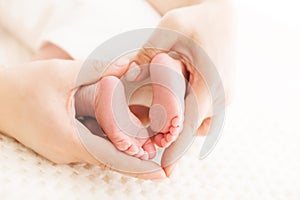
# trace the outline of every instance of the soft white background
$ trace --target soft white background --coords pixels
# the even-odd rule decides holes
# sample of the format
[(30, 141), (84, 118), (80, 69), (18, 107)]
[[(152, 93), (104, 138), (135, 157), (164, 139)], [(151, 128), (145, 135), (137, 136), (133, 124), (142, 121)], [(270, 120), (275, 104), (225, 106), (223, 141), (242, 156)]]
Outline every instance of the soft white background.
[[(207, 158), (201, 161), (197, 159), (200, 141), (196, 141), (194, 145), (179, 163), (178, 169), (170, 180), (152, 182), (133, 179), (113, 172), (86, 165), (56, 165), (44, 159), (12, 140), (0, 135), (0, 199), (12, 199), (28, 197), (35, 199), (45, 198), (50, 199), (77, 199), (89, 198), (96, 199), (118, 198), (143, 199), (157, 198), (170, 199), (264, 199), (271, 199), (296, 200), (300, 199), (300, 130), (299, 126), (300, 100), (300, 22), (299, 5), (297, 1), (290, 0), (284, 1), (256, 1), (236, 0), (237, 14), (237, 41), (236, 62), (237, 68), (235, 88), (235, 97), (227, 113), (227, 117), (222, 137), (213, 153)], [(25, 40), (33, 42), (35, 38), (28, 40), (30, 29), (15, 32), (15, 28), (7, 28), (11, 33), (0, 29), (0, 63), (8, 64), (28, 61), (31, 54), (29, 50), (34, 46), (31, 42), (24, 43), (30, 48), (22, 46)], [(15, 27), (8, 21), (8, 11), (6, 1), (2, 0), (0, 4), (0, 20), (7, 27)], [(26, 33), (28, 37), (20, 37), (20, 33)], [(42, 7), (47, 5), (36, 3), (37, 7)], [(11, 36), (18, 35), (18, 40)], [(31, 27), (35, 25), (28, 23)], [(66, 4), (71, 1), (64, 1)]]

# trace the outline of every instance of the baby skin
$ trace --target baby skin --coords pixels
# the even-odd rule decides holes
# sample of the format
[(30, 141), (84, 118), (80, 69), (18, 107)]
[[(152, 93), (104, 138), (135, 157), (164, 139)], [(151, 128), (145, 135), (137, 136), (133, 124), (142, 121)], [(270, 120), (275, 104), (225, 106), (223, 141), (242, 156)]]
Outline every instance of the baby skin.
[(154, 143), (160, 147), (166, 147), (170, 145), (174, 141), (175, 141), (179, 134), (182, 129), (184, 110), (184, 100), (186, 89), (185, 77), (187, 73), (183, 64), (179, 60), (175, 60), (167, 54), (162, 53), (155, 56), (152, 60), (150, 66), (150, 76), (152, 83), (152, 89), (153, 95), (152, 104), (150, 108), (149, 114), (150, 122), (150, 126), (155, 135), (153, 136)]
[[(105, 76), (100, 81), (95, 84), (83, 87), (77, 92), (75, 105), (76, 109), (76, 116), (87, 116), (95, 118), (102, 129), (108, 138), (118, 150), (122, 151), (128, 154), (145, 160), (152, 159), (155, 155), (156, 151), (147, 131), (140, 121), (130, 110), (127, 104), (123, 86), (121, 82), (117, 77), (111, 76)], [(78, 106), (80, 105), (86, 105), (84, 106)]]
[[(77, 92), (75, 105), (76, 107), (76, 116), (88, 116), (96, 118), (98, 123), (109, 139), (117, 149), (133, 156), (146, 160), (151, 159), (155, 156), (156, 150), (154, 144), (163, 147), (170, 145), (178, 136), (182, 128), (183, 116), (183, 106), (185, 91), (184, 67), (182, 63), (172, 58), (166, 54), (158, 54), (152, 61), (149, 67), (150, 74), (152, 82), (153, 97), (152, 104), (149, 111), (150, 125), (154, 135), (151, 139), (147, 130), (140, 121), (130, 110), (126, 102), (124, 87), (119, 79), (113, 76), (109, 76), (103, 77), (100, 81), (93, 85), (83, 87)], [(76, 106), (82, 104), (87, 106)]]

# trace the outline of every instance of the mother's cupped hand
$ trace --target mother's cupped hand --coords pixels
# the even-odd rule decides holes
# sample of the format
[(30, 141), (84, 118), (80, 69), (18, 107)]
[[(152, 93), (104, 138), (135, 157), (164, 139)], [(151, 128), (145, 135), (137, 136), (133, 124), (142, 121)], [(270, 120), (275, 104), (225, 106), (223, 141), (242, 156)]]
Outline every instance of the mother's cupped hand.
[[(2, 109), (0, 121), (0, 129), (2, 133), (14, 138), (39, 154), (56, 163), (71, 163), (84, 162), (98, 165), (118, 171), (136, 177), (148, 179), (155, 179), (164, 178), (165, 174), (162, 168), (152, 161), (143, 161), (139, 159), (125, 154), (119, 151), (108, 141), (100, 137), (94, 135), (82, 124), (75, 118), (74, 95), (80, 86), (95, 82), (102, 76), (113, 75), (119, 77), (123, 75), (127, 69), (126, 65), (122, 66), (113, 64), (107, 67), (106, 63), (96, 61), (90, 62), (89, 67), (81, 69), (83, 63), (76, 61), (57, 60), (51, 60), (37, 61), (7, 68), (1, 69), (1, 76), (5, 82), (0, 91), (2, 96), (1, 105)], [(82, 73), (82, 79), (78, 78), (79, 73)]]

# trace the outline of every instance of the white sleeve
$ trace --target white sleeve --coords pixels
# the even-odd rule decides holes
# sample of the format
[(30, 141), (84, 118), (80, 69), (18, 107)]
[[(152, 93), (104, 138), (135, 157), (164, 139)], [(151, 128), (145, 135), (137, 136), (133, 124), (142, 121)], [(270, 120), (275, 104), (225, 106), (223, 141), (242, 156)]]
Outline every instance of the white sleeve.
[(160, 15), (144, 0), (111, 0), (109, 1), (89, 1), (89, 3), (86, 7), (85, 14), (80, 20), (74, 21), (65, 26), (54, 31), (43, 34), (37, 44), (37, 48), (41, 48), (46, 42), (51, 42), (64, 50), (75, 59), (84, 59), (98, 46), (103, 42), (113, 36), (123, 32), (139, 28), (143, 28), (156, 27), (156, 26), (160, 19)]

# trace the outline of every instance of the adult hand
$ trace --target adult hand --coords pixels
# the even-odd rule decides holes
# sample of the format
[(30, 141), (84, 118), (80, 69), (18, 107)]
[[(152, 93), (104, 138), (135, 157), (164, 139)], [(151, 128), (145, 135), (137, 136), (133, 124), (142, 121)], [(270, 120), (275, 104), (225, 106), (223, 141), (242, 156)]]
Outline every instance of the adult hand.
[[(90, 67), (81, 70), (82, 63), (75, 61), (53, 60), (47, 60), (45, 61), (38, 61), (4, 69), (0, 72), (5, 75), (7, 81), (3, 90), (0, 88), (2, 98), (1, 103), (1, 115), (6, 117), (0, 117), (0, 131), (10, 136), (52, 161), (56, 163), (66, 163), (85, 162), (99, 165), (109, 168), (114, 167), (114, 170), (122, 169), (124, 173), (141, 178), (153, 179), (158, 178), (164, 178), (165, 174), (160, 166), (151, 161), (144, 161), (125, 154), (119, 151), (108, 141), (100, 137), (94, 135), (83, 125), (75, 118), (74, 99), (74, 95), (78, 87), (98, 80), (100, 75), (104, 76), (109, 75), (121, 76), (126, 72), (126, 67), (122, 66), (112, 65), (105, 71), (105, 64), (100, 62), (92, 62)], [(94, 152), (87, 151), (87, 147), (92, 148)], [(84, 79), (78, 79), (79, 72)]]
[[(182, 61), (186, 66), (190, 78), (188, 78), (190, 87), (187, 91), (187, 95), (185, 101), (185, 114), (183, 130), (178, 139), (169, 147), (165, 150), (162, 160), (162, 165), (167, 175), (170, 175), (175, 165), (175, 161), (179, 159), (192, 140), (197, 133), (203, 135), (208, 131), (213, 116), (212, 107), (217, 100), (220, 104), (224, 104), (230, 99), (232, 74), (233, 71), (231, 63), (232, 53), (231, 48), (232, 44), (231, 37), (231, 7), (229, 3), (225, 1), (220, 1), (208, 0), (196, 5), (173, 10), (167, 13), (160, 22), (157, 28), (142, 49), (133, 60), (139, 66), (150, 63), (153, 57), (159, 53), (164, 52), (168, 52), (173, 57)], [(139, 68), (135, 65), (131, 65), (128, 73), (129, 81), (139, 81), (149, 76), (149, 71), (145, 67)], [(217, 93), (225, 87), (225, 93)], [(201, 68), (200, 72), (195, 67)], [(214, 62), (214, 66), (210, 61)]]

